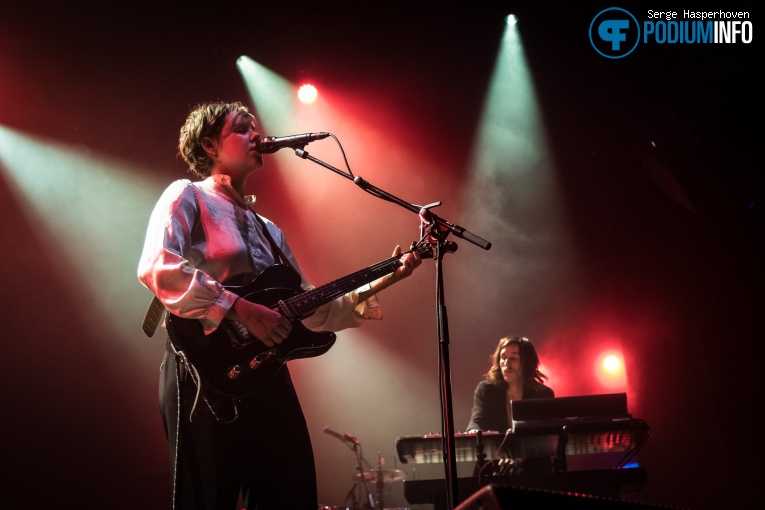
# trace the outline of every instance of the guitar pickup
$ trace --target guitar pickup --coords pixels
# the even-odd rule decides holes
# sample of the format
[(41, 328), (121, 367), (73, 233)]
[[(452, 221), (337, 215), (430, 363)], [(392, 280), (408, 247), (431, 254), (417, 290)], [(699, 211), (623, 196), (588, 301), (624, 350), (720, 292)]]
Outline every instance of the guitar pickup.
[(230, 320), (224, 320), (221, 324), (222, 329), (224, 330), (228, 337), (232, 348), (236, 350), (251, 344), (255, 342), (256, 340), (249, 332), (244, 325), (238, 322)]

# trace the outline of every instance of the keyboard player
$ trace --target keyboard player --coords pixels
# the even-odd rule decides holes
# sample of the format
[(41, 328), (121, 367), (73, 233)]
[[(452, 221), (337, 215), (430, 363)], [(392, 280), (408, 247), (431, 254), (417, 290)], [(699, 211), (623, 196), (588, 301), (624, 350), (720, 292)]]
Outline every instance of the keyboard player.
[[(509, 336), (501, 339), (491, 357), (491, 367), (485, 375), (485, 379), (478, 384), (474, 393), (474, 401), (470, 421), (467, 427), (468, 432), (485, 432), (494, 431), (503, 433), (510, 428), (513, 420), (511, 401), (517, 400), (555, 397), (553, 390), (544, 384), (548, 377), (539, 370), (540, 361), (535, 348), (527, 337)], [(507, 474), (523, 472), (548, 472), (552, 470), (552, 460), (547, 458), (537, 459), (523, 459), (519, 466), (516, 462), (495, 462), (491, 472), (481, 474)]]

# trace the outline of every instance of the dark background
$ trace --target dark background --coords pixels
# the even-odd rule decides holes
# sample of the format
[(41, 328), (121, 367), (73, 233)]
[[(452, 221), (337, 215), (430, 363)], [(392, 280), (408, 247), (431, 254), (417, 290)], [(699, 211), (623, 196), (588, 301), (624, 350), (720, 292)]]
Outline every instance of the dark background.
[[(757, 32), (751, 45), (642, 46), (624, 60), (607, 60), (594, 52), (586, 36), (590, 20), (610, 3), (578, 3), (574, 6), (487, 1), (450, 5), (444, 3), (296, 2), (280, 4), (228, 1), (208, 5), (32, 2), (4, 6), (0, 12), (0, 126), (134, 165), (137, 177), (156, 180), (140, 204), (114, 209), (113, 239), (128, 240), (123, 262), (114, 262), (115, 279), (130, 282), (108, 315), (81, 296), (82, 282), (40, 225), (44, 218), (30, 214), (7, 177), (10, 163), (0, 159), (0, 224), (2, 237), (3, 403), (0, 507), (7, 508), (168, 508), (169, 490), (164, 437), (156, 406), (156, 372), (164, 347), (159, 339), (147, 340), (138, 327), (150, 295), (133, 278), (151, 205), (168, 182), (186, 176), (174, 148), (178, 129), (192, 105), (214, 99), (250, 101), (234, 62), (246, 54), (289, 80), (311, 79), (342, 97), (395, 144), (404, 146), (437, 173), (399, 167), (364, 176), (413, 201), (444, 200), (443, 216), (470, 228), (456, 204), (462, 180), (469, 174), (470, 150), (506, 14), (515, 12), (546, 127), (578, 273), (576, 290), (564, 279), (529, 283), (509, 296), (502, 292), (511, 282), (471, 275), (488, 260), (513, 265), (517, 254), (503, 252), (494, 232), (475, 231), (496, 244), (488, 253), (463, 242), (446, 265), (453, 361), (452, 374), (457, 429), (467, 424), (473, 390), (500, 335), (530, 335), (549, 364), (578, 366), (597, 326), (620, 334), (630, 381), (630, 411), (650, 424), (653, 435), (639, 457), (650, 477), (644, 490), (623, 496), (634, 501), (691, 508), (747, 508), (762, 504), (760, 444), (761, 362), (761, 212), (760, 155), (761, 64), (756, 64)], [(367, 458), (374, 464), (381, 449), (391, 465), (393, 438), (439, 430), (432, 273), (426, 268), (387, 294), (385, 322), (362, 329), (379, 351), (347, 363), (340, 344), (314, 364), (346, 382), (331, 396), (314, 394), (309, 368), (294, 370), (315, 445), (322, 503), (341, 504), (354, 469), (353, 456), (320, 432), (325, 425), (368, 439)], [(318, 283), (384, 257), (391, 246), (411, 241), (414, 219), (327, 176), (341, 190), (317, 197), (296, 217), (262, 192), (266, 214), (284, 228), (307, 273)], [(555, 388), (560, 396), (598, 392), (584, 377)], [(458, 285), (470, 279), (494, 306), (479, 308)], [(89, 199), (61, 189), (53, 208), (62, 212)], [(352, 198), (353, 214), (322, 214), (323, 204)], [(759, 23), (750, 2), (711, 6), (750, 12), (753, 25)], [(321, 245), (306, 234), (309, 222), (321, 224)], [(346, 255), (349, 261), (325, 273), (322, 264)], [(510, 207), (496, 212), (500, 221), (517, 222)], [(375, 231), (378, 215), (387, 214), (386, 236)], [(627, 2), (621, 6), (640, 16), (647, 7)], [(97, 245), (86, 251), (96, 260), (104, 256)], [(416, 476), (430, 478), (443, 475), (437, 468)], [(38, 178), (58, 172), (54, 161)], [(266, 174), (256, 184), (260, 190), (272, 182)], [(331, 403), (333, 422), (321, 411)], [(655, 5), (656, 11), (689, 6)], [(367, 164), (356, 150), (356, 164)]]

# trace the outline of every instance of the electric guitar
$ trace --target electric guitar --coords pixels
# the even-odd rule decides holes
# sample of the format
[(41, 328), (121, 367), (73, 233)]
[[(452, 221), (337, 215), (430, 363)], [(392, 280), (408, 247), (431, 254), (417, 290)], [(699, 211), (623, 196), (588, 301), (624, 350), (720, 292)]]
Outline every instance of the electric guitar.
[[(183, 318), (168, 313), (166, 320), (167, 331), (175, 349), (195, 367), (206, 387), (226, 397), (239, 398), (253, 395), (290, 360), (314, 357), (324, 354), (334, 345), (337, 336), (332, 332), (312, 332), (299, 321), (309, 316), (319, 307), (378, 278), (394, 272), (401, 265), (400, 254), (309, 291), (302, 291), (300, 274), (287, 265), (277, 264), (267, 268), (245, 286), (225, 286), (241, 298), (276, 310), (292, 322), (292, 332), (282, 343), (269, 347), (253, 336), (238, 322), (225, 319), (213, 333), (206, 336), (199, 320)], [(423, 257), (432, 255), (432, 247), (427, 243), (421, 243), (409, 251), (416, 251)]]

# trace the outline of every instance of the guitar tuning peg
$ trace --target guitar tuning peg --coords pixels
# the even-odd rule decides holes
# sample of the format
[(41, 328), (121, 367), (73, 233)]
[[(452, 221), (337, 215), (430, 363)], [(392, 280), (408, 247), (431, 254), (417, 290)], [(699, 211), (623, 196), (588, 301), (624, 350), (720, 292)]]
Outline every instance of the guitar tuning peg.
[(458, 250), (458, 246), (455, 242), (451, 241), (446, 241), (443, 246), (444, 246), (444, 250), (449, 253), (452, 253)]

